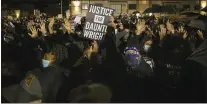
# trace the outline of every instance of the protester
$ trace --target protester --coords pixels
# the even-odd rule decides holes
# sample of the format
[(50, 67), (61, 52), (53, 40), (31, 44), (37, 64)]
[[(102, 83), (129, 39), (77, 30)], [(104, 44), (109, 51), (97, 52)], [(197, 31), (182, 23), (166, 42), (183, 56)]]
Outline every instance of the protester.
[(71, 29), (71, 22), (67, 19), (57, 19), (54, 17), (49, 18), (45, 15), (41, 17), (24, 17), (14, 21), (11, 17), (2, 17), (2, 94), (3, 102), (18, 103), (69, 103), (121, 103), (172, 102), (197, 102), (202, 103), (206, 102), (206, 68), (206, 55), (206, 42), (207, 32), (206, 15), (201, 15), (194, 20), (187, 21), (178, 20), (174, 21), (172, 18), (162, 17), (157, 18), (153, 15), (150, 17), (137, 16), (137, 14), (127, 15), (121, 15), (117, 18), (109, 15), (108, 25), (103, 40), (92, 40), (84, 38), (84, 27), (88, 18), (82, 17), (79, 24), (76, 25), (74, 30)]

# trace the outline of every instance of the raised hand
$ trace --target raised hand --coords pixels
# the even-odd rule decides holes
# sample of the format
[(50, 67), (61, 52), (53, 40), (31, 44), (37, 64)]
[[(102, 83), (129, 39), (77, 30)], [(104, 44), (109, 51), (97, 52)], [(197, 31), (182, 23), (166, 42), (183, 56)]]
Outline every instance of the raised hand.
[(136, 35), (140, 35), (143, 31), (145, 31), (146, 28), (145, 21), (141, 21), (143, 22), (137, 23), (136, 28)]
[(166, 24), (167, 28), (167, 30), (173, 34), (175, 33), (174, 28), (174, 26), (170, 23), (169, 19)]
[(151, 29), (151, 28), (148, 27), (147, 29), (149, 33), (149, 35), (151, 35), (155, 37), (156, 37)]
[(188, 35), (186, 29), (185, 31), (183, 26), (180, 26), (178, 29), (178, 33), (182, 35), (183, 39), (186, 39)]
[(203, 40), (204, 39), (202, 31), (198, 30), (197, 33), (199, 37)]
[(38, 36), (38, 31), (37, 30), (34, 26), (30, 28), (31, 33), (27, 33), (33, 38), (39, 37)]
[(29, 30), (33, 25), (33, 23), (31, 21), (27, 23), (27, 29)]
[(43, 33), (41, 34), (46, 34), (47, 32), (45, 27), (45, 23), (43, 22), (41, 22), (39, 31)]
[(53, 27), (54, 23), (55, 22), (54, 17), (52, 17), (49, 22), (49, 27)]
[(95, 41), (93, 41), (92, 44), (93, 47), (92, 52), (93, 52), (97, 53), (98, 51), (98, 43)]
[(49, 28), (48, 26), (50, 34), (53, 34), (54, 33), (53, 28), (54, 22), (55, 22), (54, 18), (55, 17), (51, 18), (49, 24)]
[(188, 35), (186, 31), (183, 33), (183, 39), (186, 39)]
[(165, 25), (160, 25), (160, 29), (159, 33), (160, 39), (161, 40), (165, 37), (167, 33), (167, 29), (163, 26)]
[(184, 27), (182, 26), (181, 25), (178, 29), (178, 33), (184, 33), (185, 31), (184, 32)]
[(63, 24), (68, 33), (72, 32), (72, 29), (70, 28), (70, 24), (68, 20), (65, 18), (64, 20), (64, 24)]

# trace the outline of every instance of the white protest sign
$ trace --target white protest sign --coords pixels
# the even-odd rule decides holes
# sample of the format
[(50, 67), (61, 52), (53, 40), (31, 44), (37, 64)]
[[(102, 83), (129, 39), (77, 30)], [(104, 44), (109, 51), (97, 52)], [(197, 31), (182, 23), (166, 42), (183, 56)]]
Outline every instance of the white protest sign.
[(62, 14), (58, 14), (58, 19), (64, 18), (62, 16)]
[(74, 20), (75, 25), (76, 24), (80, 22), (82, 17), (83, 16), (76, 16)]

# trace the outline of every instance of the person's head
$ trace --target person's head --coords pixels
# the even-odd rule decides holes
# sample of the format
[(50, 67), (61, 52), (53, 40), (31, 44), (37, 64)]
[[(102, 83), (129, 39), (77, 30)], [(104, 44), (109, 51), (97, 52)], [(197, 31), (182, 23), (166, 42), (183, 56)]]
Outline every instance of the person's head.
[(15, 84), (2, 88), (2, 94), (5, 99), (9, 102), (14, 103), (37, 103), (41, 102), (45, 103), (50, 102), (54, 102), (60, 86), (59, 84), (57, 85), (58, 82), (62, 81), (62, 77), (57, 68), (52, 67), (54, 68), (45, 69), (43, 72), (40, 68), (33, 69), (35, 70), (28, 71), (23, 79), (19, 84)]
[(80, 25), (81, 24), (76, 25), (75, 30), (75, 32), (76, 36), (81, 37), (81, 35), (83, 32), (83, 25), (82, 24)]
[(84, 50), (83, 54), (87, 56), (90, 56), (90, 52), (91, 54), (93, 49), (91, 48), (93, 48), (91, 42), (86, 41), (85, 43), (84, 41), (84, 45), (83, 50)]
[(62, 61), (63, 61), (68, 58), (68, 53), (67, 48), (62, 45), (58, 44), (54, 44), (56, 45), (53, 45), (51, 49), (49, 49), (49, 51), (44, 54), (42, 62), (43, 63), (43, 67), (47, 67), (52, 64), (58, 64), (58, 65), (62, 63)]
[(143, 48), (145, 52), (149, 52), (151, 49), (153, 42), (152, 40), (148, 40), (144, 42), (144, 47)]
[(122, 23), (118, 23), (119, 27), (120, 30), (124, 29), (123, 24)]
[(86, 17), (82, 17), (81, 20), (81, 25), (84, 26), (86, 21)]
[(109, 23), (115, 22), (114, 21), (114, 17), (112, 16), (111, 15), (109, 19)]
[(16, 84), (5, 87), (2, 92), (3, 96), (5, 99), (6, 100), (11, 103), (29, 103), (38, 102), (36, 101), (41, 102), (42, 96), (42, 90), (41, 85), (39, 80), (32, 72), (28, 72), (26, 76), (20, 83), (21, 84)]
[(55, 59), (55, 54), (54, 56), (51, 52), (49, 53), (45, 53), (42, 61), (43, 65), (43, 67), (46, 67), (53, 63), (54, 63)]
[(74, 103), (109, 103), (111, 99), (112, 95), (112, 94), (109, 88), (106, 86), (102, 84), (92, 83), (94, 84), (83, 85), (79, 86), (79, 87), (72, 90), (71, 91), (69, 94), (68, 99), (69, 102)]
[(84, 50), (83, 54), (86, 56), (90, 59), (91, 55), (91, 54), (99, 52), (98, 51), (98, 45), (96, 41), (93, 41), (89, 40), (91, 41), (86, 41), (83, 43), (84, 45), (83, 51)]
[(125, 20), (122, 20), (123, 29), (129, 29), (130, 27), (130, 25), (129, 21)]
[(126, 47), (124, 51), (125, 58), (127, 62), (128, 65), (134, 68), (135, 67), (140, 64), (140, 60), (141, 56), (139, 53), (138, 49), (136, 47), (132, 47), (128, 46), (130, 47)]
[(18, 76), (20, 74), (19, 70), (18, 63), (12, 60), (8, 60), (10, 61), (2, 61), (2, 68), (1, 66), (2, 70), (1, 71), (3, 76)]

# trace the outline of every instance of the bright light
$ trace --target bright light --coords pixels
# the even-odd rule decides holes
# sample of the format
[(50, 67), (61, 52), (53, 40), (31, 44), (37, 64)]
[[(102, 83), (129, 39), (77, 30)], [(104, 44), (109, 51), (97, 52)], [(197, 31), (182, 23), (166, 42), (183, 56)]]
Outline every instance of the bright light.
[(205, 8), (207, 4), (207, 1), (201, 1), (201, 8)]
[(206, 12), (202, 11), (201, 10), (200, 14), (206, 16), (207, 14)]
[(152, 16), (152, 13), (149, 13), (149, 16)]
[(140, 17), (140, 13), (136, 13), (136, 16), (139, 17)]
[(80, 1), (73, 1), (74, 6), (76, 7), (80, 6)]
[(80, 12), (81, 12), (79, 7), (75, 7), (74, 10), (74, 11), (76, 14), (80, 14)]
[(66, 12), (66, 18), (69, 19), (70, 15), (70, 11), (68, 9)]
[(19, 18), (20, 14), (20, 10), (15, 10), (16, 17)]

